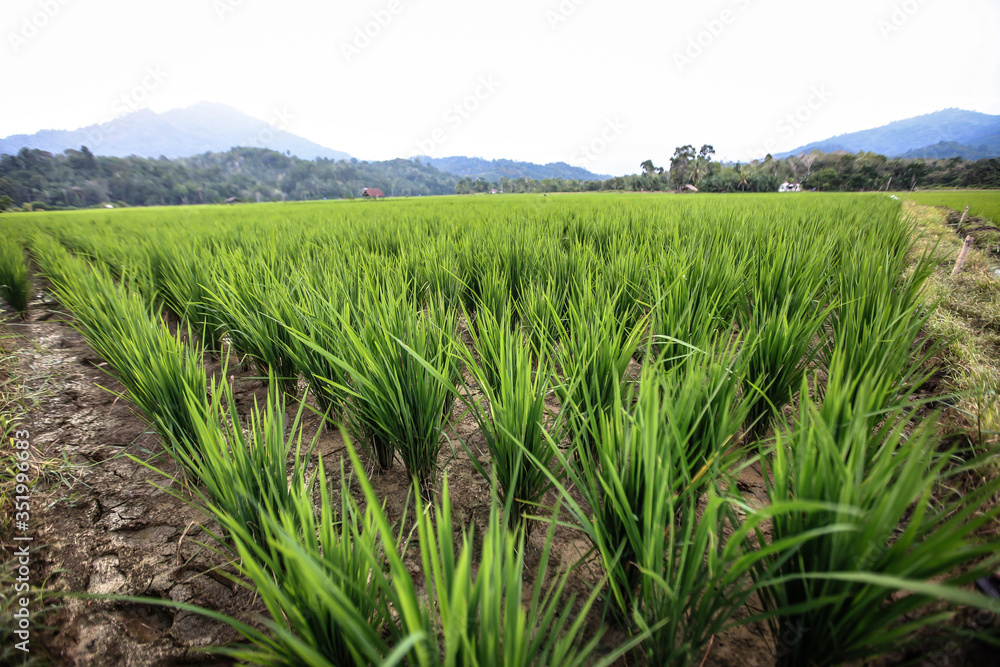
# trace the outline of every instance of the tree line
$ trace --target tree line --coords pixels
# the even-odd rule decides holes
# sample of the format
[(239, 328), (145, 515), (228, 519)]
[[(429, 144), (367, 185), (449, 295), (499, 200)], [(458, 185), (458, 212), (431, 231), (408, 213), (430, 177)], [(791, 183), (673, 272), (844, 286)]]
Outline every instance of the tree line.
[(996, 159), (969, 161), (959, 158), (937, 159), (888, 158), (874, 153), (812, 153), (780, 159), (770, 156), (747, 163), (716, 162), (713, 145), (678, 147), (666, 166), (658, 166), (650, 159), (639, 164), (640, 173), (603, 180), (500, 178), (495, 181), (457, 177), (415, 160), (400, 159), (378, 162), (321, 159), (309, 161), (266, 149), (242, 148), (181, 159), (95, 156), (87, 147), (58, 154), (24, 148), (15, 155), (0, 155), (0, 211), (11, 208), (44, 209), (80, 208), (110, 204), (134, 206), (204, 204), (238, 201), (288, 201), (360, 197), (364, 187), (380, 188), (387, 196), (415, 196), (496, 192), (519, 193), (610, 191), (669, 191), (691, 186), (706, 192), (775, 192), (783, 181), (800, 183), (805, 190), (834, 191), (906, 190), (933, 187), (1000, 188), (1000, 162)]
[(182, 159), (95, 156), (88, 148), (58, 154), (24, 148), (15, 155), (0, 155), (0, 199), (7, 207), (28, 205), (34, 209), (84, 208), (106, 204), (136, 206), (201, 204), (221, 203), (231, 199), (254, 202), (349, 198), (360, 197), (364, 187), (378, 188), (391, 197), (454, 194), (457, 177), (411, 160), (400, 159), (381, 162), (324, 159), (306, 160), (266, 149), (236, 148), (224, 153), (210, 153)]
[(677, 148), (665, 167), (656, 165), (653, 160), (645, 160), (639, 165), (640, 173), (598, 181), (583, 181), (563, 179), (540, 180), (504, 178), (493, 181), (482, 179), (463, 178), (456, 185), (457, 194), (500, 192), (671, 191), (691, 185), (704, 192), (775, 192), (783, 182), (799, 183), (804, 190), (844, 191), (909, 190), (919, 188), (1000, 188), (1000, 159), (965, 160), (959, 157), (943, 159), (922, 159), (892, 158), (869, 152), (853, 154), (844, 152), (824, 153), (819, 151), (780, 159), (767, 155), (764, 159), (745, 163), (722, 163), (714, 160), (715, 148), (705, 144), (699, 149), (688, 145)]
[(799, 183), (804, 190), (843, 191), (909, 190), (919, 188), (1000, 188), (1000, 159), (965, 160), (961, 158), (935, 159), (914, 159), (892, 158), (869, 152), (853, 154), (843, 152), (829, 153), (816, 152), (780, 159), (770, 156), (747, 163), (722, 163), (714, 160), (715, 150), (711, 145), (704, 145), (699, 149), (687, 145), (677, 148), (666, 167), (658, 166), (651, 160), (643, 161), (637, 174), (596, 181), (501, 179), (493, 183), (484, 180), (462, 179), (456, 186), (459, 194), (491, 191), (516, 192), (643, 191), (673, 191), (691, 185), (704, 192), (775, 192), (783, 182)]

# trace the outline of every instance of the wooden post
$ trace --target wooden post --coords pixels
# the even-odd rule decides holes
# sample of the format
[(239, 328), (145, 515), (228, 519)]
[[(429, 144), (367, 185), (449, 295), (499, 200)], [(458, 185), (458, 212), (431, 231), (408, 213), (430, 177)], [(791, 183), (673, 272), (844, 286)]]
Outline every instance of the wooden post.
[(960, 229), (962, 225), (968, 214), (970, 209), (970, 205), (967, 205), (964, 211), (958, 226)]
[(965, 240), (962, 249), (959, 254), (956, 264), (951, 275), (954, 276), (958, 275), (963, 269), (969, 254), (973, 246), (974, 240), (973, 235), (968, 235)]

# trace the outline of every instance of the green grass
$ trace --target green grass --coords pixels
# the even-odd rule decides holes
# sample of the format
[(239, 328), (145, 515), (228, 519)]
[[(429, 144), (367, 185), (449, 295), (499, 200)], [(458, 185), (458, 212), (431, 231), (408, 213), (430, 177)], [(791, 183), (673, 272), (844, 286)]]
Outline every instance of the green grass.
[(898, 193), (903, 199), (927, 206), (937, 206), (950, 208), (959, 212), (963, 212), (966, 206), (970, 206), (970, 215), (986, 219), (994, 226), (1000, 227), (1000, 191), (956, 191), (942, 190), (935, 191)]

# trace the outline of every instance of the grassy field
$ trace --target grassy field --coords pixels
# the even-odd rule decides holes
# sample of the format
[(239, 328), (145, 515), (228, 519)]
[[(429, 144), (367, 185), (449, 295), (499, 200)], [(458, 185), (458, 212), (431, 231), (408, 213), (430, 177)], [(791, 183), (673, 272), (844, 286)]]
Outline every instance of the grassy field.
[(943, 191), (917, 192), (909, 192), (900, 194), (905, 200), (928, 206), (938, 206), (950, 208), (961, 213), (966, 206), (970, 206), (970, 215), (988, 220), (995, 226), (1000, 226), (1000, 191)]
[[(984, 442), (943, 440), (927, 388), (949, 343), (924, 336), (938, 314), (928, 297), (940, 259), (916, 243), (916, 222), (887, 194), (691, 197), (636, 195), (509, 196), (12, 214), (0, 218), (8, 246), (0, 257), (12, 308), (27, 318), (28, 278), (19, 246), (27, 248), (40, 280), (116, 377), (191, 485), (175, 487), (222, 526), (217, 545), (272, 618), (264, 629), (229, 621), (245, 640), (233, 654), (254, 664), (613, 664), (699, 664), (711, 650), (716, 637), (754, 625), (777, 664), (838, 664), (911, 648), (959, 606), (991, 610), (992, 601), (969, 587), (1000, 561), (1000, 539), (983, 530), (1000, 512), (992, 501), (999, 488)], [(470, 521), (450, 482), (462, 461), (490, 488), (483, 516)], [(267, 399), (241, 412), (229, 371), (239, 364), (267, 382)], [(405, 511), (393, 517), (375, 482), (401, 466), (411, 483)], [(576, 563), (550, 563), (570, 538), (587, 545)], [(327, 438), (343, 433), (343, 455), (320, 460)], [(756, 469), (762, 494), (748, 493), (742, 479)], [(304, 423), (315, 415), (327, 426), (306, 439)], [(982, 470), (982, 483), (969, 489), (954, 480)]]

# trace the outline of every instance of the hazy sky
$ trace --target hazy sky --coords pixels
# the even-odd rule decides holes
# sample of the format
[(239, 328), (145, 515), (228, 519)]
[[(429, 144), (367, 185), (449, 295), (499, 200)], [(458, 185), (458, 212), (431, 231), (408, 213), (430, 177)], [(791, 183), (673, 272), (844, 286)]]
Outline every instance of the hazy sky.
[(3, 0), (0, 16), (3, 94), (0, 98), (0, 136), (52, 128), (71, 129), (110, 119), (133, 107), (162, 111), (203, 101), (223, 102), (296, 134), (363, 159), (460, 155), (576, 164), (600, 173), (634, 173), (645, 158), (665, 166), (677, 145), (712, 143), (721, 158), (745, 159), (952, 106), (1000, 115), (1000, 3), (995, 0), (844, 0), (817, 3), (776, 0), (712, 0), (705, 2), (614, 0), (508, 0), (504, 2), (441, 0), (366, 0), (352, 3), (297, 0)]

